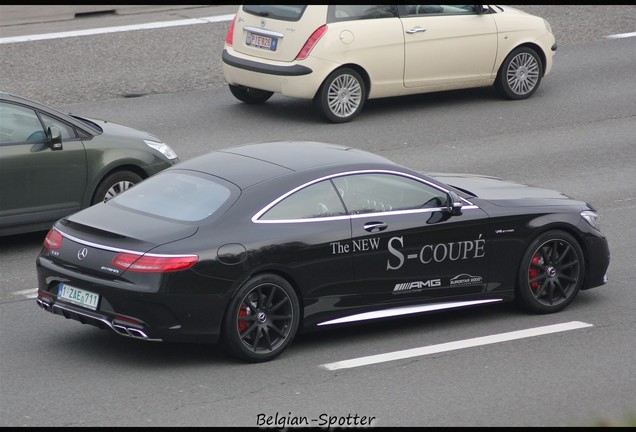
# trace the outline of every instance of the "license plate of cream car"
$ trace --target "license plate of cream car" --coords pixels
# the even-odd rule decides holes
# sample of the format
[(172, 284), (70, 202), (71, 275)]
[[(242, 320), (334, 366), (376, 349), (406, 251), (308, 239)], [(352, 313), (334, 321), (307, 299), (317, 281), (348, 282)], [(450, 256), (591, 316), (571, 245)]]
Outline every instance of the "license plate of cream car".
[(247, 32), (246, 41), (247, 45), (263, 49), (274, 51), (276, 50), (277, 38), (257, 34), (249, 32)]
[(91, 292), (87, 291), (61, 283), (59, 284), (58, 291), (58, 298), (66, 301), (96, 311), (99, 300), (99, 295)]

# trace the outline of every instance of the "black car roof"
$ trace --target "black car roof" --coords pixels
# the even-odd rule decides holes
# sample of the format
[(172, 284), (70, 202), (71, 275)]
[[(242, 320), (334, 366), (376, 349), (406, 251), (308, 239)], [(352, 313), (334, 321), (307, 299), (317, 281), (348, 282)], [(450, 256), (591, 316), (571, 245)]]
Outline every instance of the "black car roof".
[(246, 156), (275, 164), (296, 171), (300, 171), (327, 165), (365, 163), (394, 163), (390, 160), (381, 156), (357, 149), (341, 145), (321, 142), (297, 141), (275, 141), (263, 143), (248, 144), (220, 151)]
[(248, 144), (214, 151), (181, 163), (172, 169), (191, 169), (212, 174), (230, 181), (236, 184), (243, 189), (265, 180), (286, 174), (328, 166), (343, 165), (376, 164), (385, 164), (396, 165), (391, 160), (369, 152), (341, 145), (328, 143), (303, 141), (274, 141), (261, 143)]

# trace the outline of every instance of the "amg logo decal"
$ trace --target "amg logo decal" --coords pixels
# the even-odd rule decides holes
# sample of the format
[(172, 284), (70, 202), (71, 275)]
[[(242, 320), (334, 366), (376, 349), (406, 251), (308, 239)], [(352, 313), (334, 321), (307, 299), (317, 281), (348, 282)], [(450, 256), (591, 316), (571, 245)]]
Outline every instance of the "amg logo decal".
[(440, 287), (441, 285), (441, 279), (433, 279), (425, 281), (418, 281), (403, 283), (396, 284), (393, 290), (394, 293), (399, 292), (406, 292), (404, 291), (412, 292), (416, 292), (421, 290), (425, 288)]
[(119, 274), (120, 272), (120, 270), (111, 268), (109, 267), (103, 266), (99, 269), (102, 270), (116, 274)]

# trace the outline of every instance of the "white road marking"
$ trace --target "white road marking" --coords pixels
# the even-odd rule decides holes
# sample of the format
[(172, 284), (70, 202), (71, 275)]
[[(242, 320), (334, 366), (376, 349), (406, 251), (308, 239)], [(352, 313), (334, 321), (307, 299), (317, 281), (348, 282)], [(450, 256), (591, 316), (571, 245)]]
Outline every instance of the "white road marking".
[(215, 22), (228, 21), (232, 20), (235, 14), (230, 14), (226, 15), (214, 16), (207, 17), (148, 23), (144, 24), (109, 27), (72, 31), (21, 36), (0, 38), (0, 44), (4, 44), (24, 42), (82, 36), (129, 31), (153, 29), (180, 26), (200, 24), (205, 24)]
[[(143, 24), (101, 28), (73, 31), (11, 37), (0, 38), (0, 44), (4, 44), (61, 38), (82, 36), (118, 32), (139, 30), (163, 28), (169, 27), (202, 24), (216, 22), (229, 21), (233, 19), (235, 14), (223, 15), (170, 21), (156, 22)], [(636, 37), (636, 32), (627, 33), (604, 36), (607, 38), (614, 39), (632, 37)]]
[(636, 37), (636, 32), (631, 32), (629, 33), (617, 34), (606, 36), (606, 38), (615, 39), (621, 38)]
[(18, 291), (13, 292), (12, 294), (17, 295), (23, 295), (24, 297), (31, 298), (36, 298), (37, 296), (38, 288), (32, 288), (34, 289), (30, 289)]
[(404, 359), (449, 351), (478, 346), (508, 341), (542, 335), (578, 329), (590, 327), (594, 325), (578, 321), (545, 326), (481, 337), (416, 348), (362, 357), (325, 364), (319, 366), (328, 370), (335, 370), (351, 368)]

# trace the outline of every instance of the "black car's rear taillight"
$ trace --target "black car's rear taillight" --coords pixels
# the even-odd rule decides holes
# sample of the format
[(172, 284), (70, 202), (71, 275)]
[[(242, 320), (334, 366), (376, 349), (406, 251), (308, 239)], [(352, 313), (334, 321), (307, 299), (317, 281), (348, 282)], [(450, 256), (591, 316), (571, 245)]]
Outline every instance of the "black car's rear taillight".
[(47, 234), (43, 242), (43, 245), (50, 250), (55, 250), (60, 248), (62, 244), (63, 238), (60, 232), (52, 228)]
[(180, 271), (190, 268), (198, 261), (198, 255), (141, 255), (130, 253), (119, 253), (113, 258), (112, 263), (114, 267), (131, 272), (152, 273), (160, 273)]

